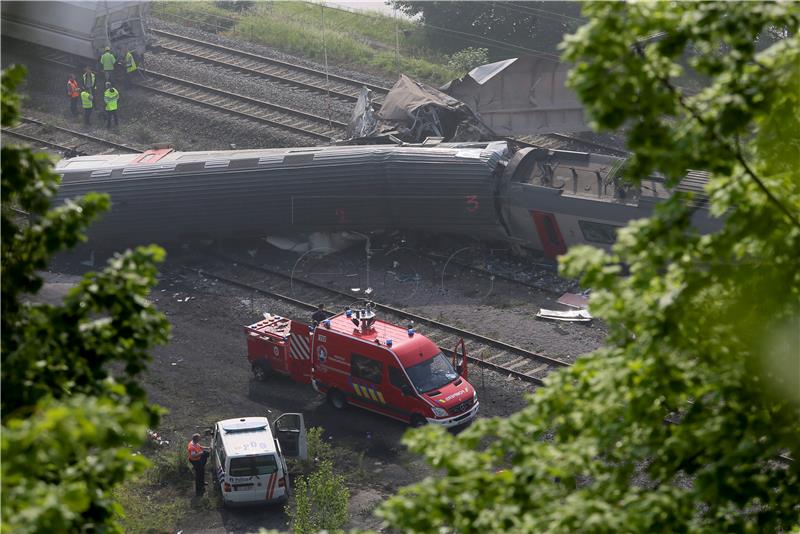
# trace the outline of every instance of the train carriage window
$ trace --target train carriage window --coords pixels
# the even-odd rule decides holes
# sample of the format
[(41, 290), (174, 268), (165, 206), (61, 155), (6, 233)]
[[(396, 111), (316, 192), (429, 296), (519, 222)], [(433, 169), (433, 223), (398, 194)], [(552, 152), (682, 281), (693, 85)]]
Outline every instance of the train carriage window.
[(612, 244), (616, 241), (618, 226), (595, 222), (582, 220), (578, 220), (579, 226), (585, 240), (591, 242), (605, 244)]
[(353, 377), (359, 378), (378, 384), (382, 382), (383, 364), (376, 360), (355, 354), (351, 354), (351, 373)]

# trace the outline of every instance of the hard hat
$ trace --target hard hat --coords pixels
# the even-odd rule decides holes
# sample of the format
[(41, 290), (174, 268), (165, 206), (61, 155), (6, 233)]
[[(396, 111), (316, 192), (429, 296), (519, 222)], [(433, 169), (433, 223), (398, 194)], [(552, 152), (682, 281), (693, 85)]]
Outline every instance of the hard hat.
[(109, 51), (112, 49), (108, 46), (106, 46), (105, 49), (105, 51)]

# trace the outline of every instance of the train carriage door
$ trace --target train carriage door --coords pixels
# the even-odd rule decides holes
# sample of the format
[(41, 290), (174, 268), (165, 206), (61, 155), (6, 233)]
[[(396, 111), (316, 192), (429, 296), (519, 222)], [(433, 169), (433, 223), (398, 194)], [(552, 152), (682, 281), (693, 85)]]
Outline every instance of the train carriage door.
[(299, 413), (285, 413), (276, 419), (274, 424), (276, 436), (280, 444), (281, 451), (285, 456), (294, 458), (307, 459), (307, 447), (306, 432), (303, 415)]
[(566, 246), (554, 215), (551, 213), (535, 211), (530, 211), (531, 215), (536, 227), (545, 254), (548, 258), (555, 259), (558, 255), (566, 253)]

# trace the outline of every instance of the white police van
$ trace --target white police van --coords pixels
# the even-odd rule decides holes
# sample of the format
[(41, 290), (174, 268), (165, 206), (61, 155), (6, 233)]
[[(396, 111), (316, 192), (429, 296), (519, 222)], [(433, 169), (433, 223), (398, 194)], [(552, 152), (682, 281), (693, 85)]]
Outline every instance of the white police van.
[(213, 432), (211, 455), (213, 459), (217, 482), (221, 492), (224, 505), (285, 502), (288, 496), (289, 482), (285, 456), (306, 459), (307, 453), (305, 426), (302, 414), (287, 412), (274, 421), (274, 430), (267, 417), (248, 417), (224, 420), (216, 423)]

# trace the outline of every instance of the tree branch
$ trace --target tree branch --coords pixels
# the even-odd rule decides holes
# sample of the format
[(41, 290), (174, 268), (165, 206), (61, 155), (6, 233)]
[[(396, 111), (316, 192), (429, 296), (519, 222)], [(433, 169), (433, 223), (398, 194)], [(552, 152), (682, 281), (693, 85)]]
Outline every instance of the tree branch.
[[(794, 226), (800, 228), (800, 222), (794, 214), (785, 206), (780, 201), (767, 187), (745, 159), (738, 142), (732, 145), (717, 132), (713, 128), (709, 128), (707, 123), (702, 117), (686, 100), (684, 95), (671, 83), (669, 79), (663, 76), (657, 76), (658, 80), (665, 88), (676, 96), (680, 106), (702, 125), (706, 128), (716, 141), (725, 146), (734, 154), (737, 162), (741, 164), (745, 172), (758, 186), (771, 202), (777, 206), (786, 216)], [(645, 58), (641, 44), (637, 42), (635, 45), (635, 49), (638, 55), (643, 59)]]

